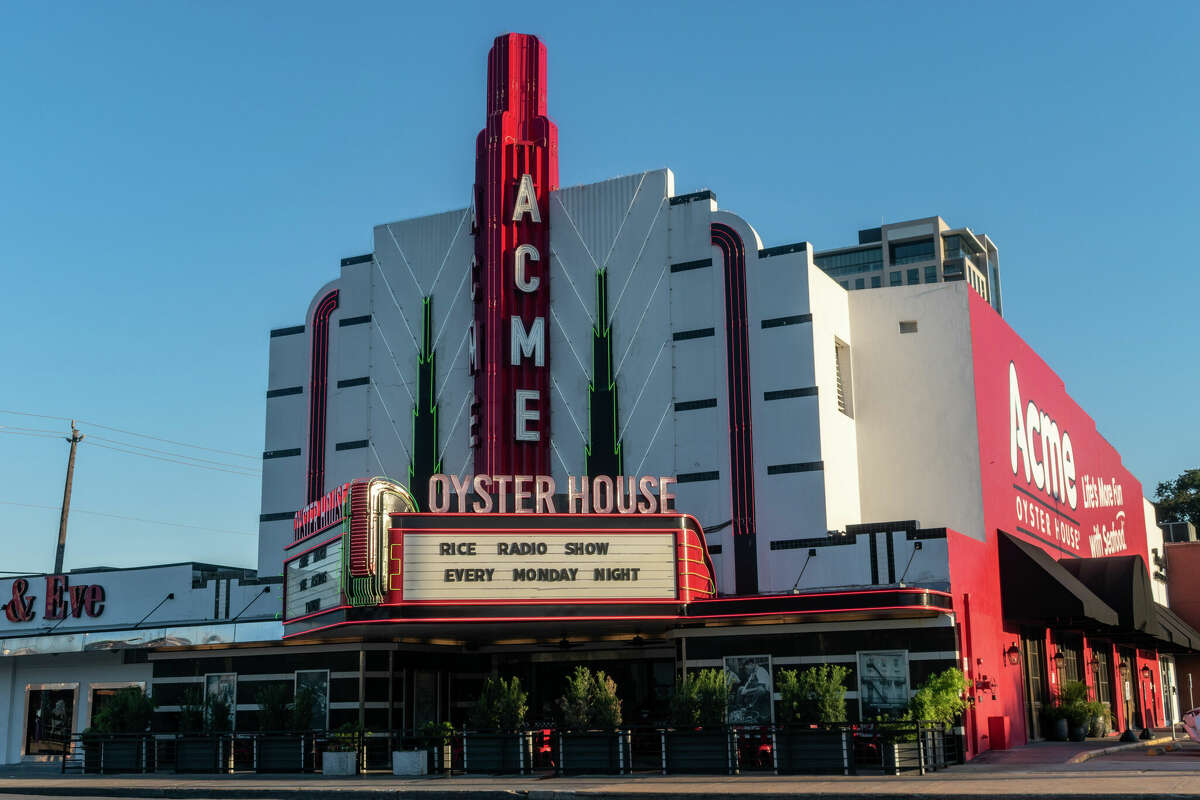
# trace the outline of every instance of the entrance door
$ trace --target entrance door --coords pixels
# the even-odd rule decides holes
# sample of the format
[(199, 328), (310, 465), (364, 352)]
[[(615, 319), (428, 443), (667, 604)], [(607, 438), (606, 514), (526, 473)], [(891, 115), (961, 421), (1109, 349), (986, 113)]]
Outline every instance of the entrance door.
[(1126, 729), (1134, 729), (1140, 721), (1137, 715), (1139, 709), (1135, 682), (1137, 678), (1131, 651), (1121, 649), (1119, 653), (1120, 664), (1119, 669), (1121, 685), (1120, 696), (1124, 714)]
[(1117, 711), (1117, 699), (1113, 691), (1113, 678), (1107, 645), (1094, 645), (1093, 654), (1093, 661), (1095, 672), (1095, 681), (1097, 700), (1108, 705), (1110, 709), (1115, 723)]
[(1028, 714), (1028, 722), (1029, 739), (1043, 739), (1040, 727), (1047, 690), (1045, 678), (1043, 641), (1039, 634), (1026, 634), (1023, 638), (1023, 648), (1025, 659), (1025, 684)]

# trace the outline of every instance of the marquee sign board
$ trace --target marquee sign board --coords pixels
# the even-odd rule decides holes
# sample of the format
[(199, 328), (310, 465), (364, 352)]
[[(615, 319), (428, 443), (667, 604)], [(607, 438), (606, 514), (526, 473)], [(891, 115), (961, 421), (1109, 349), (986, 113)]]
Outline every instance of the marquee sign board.
[(676, 598), (676, 536), (671, 533), (595, 532), (454, 531), (416, 530), (405, 528), (403, 534), (402, 594), (405, 601), (484, 601), (524, 599), (556, 599), (563, 600), (628, 598), (670, 600)]
[[(555, 617), (590, 618), (669, 618), (681, 613), (685, 603), (715, 597), (713, 571), (700, 525), (690, 515), (647, 508), (656, 497), (651, 491), (636, 498), (646, 508), (640, 513), (589, 513), (581, 495), (570, 513), (558, 512), (554, 503), (531, 500), (525, 511), (471, 511), (418, 512), (405, 489), (383, 478), (350, 481), (341, 526), (292, 544), (284, 569), (285, 637), (356, 624), (473, 618), (523, 620)], [(436, 493), (440, 504), (468, 506), (462, 480), (446, 480)], [(624, 490), (632, 497), (639, 487), (638, 478), (626, 477)], [(666, 490), (672, 481), (656, 478), (654, 488)], [(536, 488), (537, 475), (528, 480)], [(525, 503), (512, 499), (517, 509)]]

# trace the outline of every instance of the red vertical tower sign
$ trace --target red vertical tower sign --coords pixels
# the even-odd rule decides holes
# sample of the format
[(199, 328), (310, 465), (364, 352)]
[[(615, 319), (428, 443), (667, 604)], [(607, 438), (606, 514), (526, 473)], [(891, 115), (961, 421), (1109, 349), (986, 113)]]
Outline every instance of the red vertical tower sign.
[(544, 46), (534, 35), (508, 34), (498, 37), (489, 53), (486, 126), (478, 135), (474, 205), (475, 257), (472, 266), (472, 294), (475, 312), (469, 343), (475, 395), (472, 404), (472, 442), (476, 474), (550, 474), (549, 285), (549, 237), (550, 193), (558, 188), (557, 129), (547, 116), (547, 54)]

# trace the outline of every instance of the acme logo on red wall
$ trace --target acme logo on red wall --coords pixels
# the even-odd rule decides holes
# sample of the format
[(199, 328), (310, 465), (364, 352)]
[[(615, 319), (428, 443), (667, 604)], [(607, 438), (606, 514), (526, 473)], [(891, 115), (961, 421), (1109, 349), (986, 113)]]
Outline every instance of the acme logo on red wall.
[(970, 292), (970, 314), (985, 525), (992, 536), (997, 529), (1031, 539), (1053, 554), (1086, 557), (1146, 553), (1146, 537), (1141, 484), (1124, 468), (1119, 454), (1097, 431), (1094, 422), (1066, 392), (1063, 382), (983, 299)]

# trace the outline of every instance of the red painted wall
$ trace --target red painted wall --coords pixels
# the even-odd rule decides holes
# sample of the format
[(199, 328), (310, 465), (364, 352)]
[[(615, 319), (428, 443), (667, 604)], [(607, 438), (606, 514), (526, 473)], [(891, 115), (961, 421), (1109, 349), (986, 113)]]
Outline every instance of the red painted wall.
[[(998, 528), (1037, 544), (1056, 558), (1140, 554), (1149, 564), (1140, 482), (1124, 468), (1119, 453), (1097, 432), (1094, 421), (1069, 396), (1062, 381), (983, 299), (969, 291), (970, 312), (985, 527), (990, 538)], [(1012, 372), (1016, 374), (1022, 425), (1028, 434), (1028, 412), (1031, 402), (1058, 426), (1065, 456), (1069, 437), (1076, 480), (1062, 480), (1058, 498), (1036, 484), (1037, 464), (1046, 462), (1040, 435), (1035, 438), (1028, 477), (1024, 452), (1013, 448), (1014, 417), (1010, 402)], [(1120, 488), (1120, 503), (1096, 490)]]
[[(1148, 558), (1140, 483), (1124, 468), (1119, 455), (1097, 431), (1093, 421), (1066, 392), (1063, 382), (985, 301), (969, 291), (969, 302), (981, 475), (984, 530), (970, 535), (948, 532), (950, 578), (965, 670), (972, 687), (973, 703), (966, 720), (966, 739), (972, 756), (991, 748), (988, 717), (1008, 717), (1012, 746), (1027, 742), (1023, 664), (1009, 664), (1007, 650), (1021, 639), (1018, 628), (1003, 623), (1001, 593), (1022, 588), (1000, 585), (996, 532), (1001, 530), (1034, 543), (1056, 558), (1138, 554)], [(1070, 443), (1066, 459), (1047, 459), (1040, 433), (1029, 442), (1030, 402), (1036, 406), (1038, 428), (1045, 413)], [(1058, 472), (1058, 486), (1044, 473), (1041, 488), (1037, 484), (1035, 463), (1044, 466), (1052, 460)], [(1047, 630), (1044, 668), (1048, 676), (1055, 676), (1054, 652)], [(1014, 450), (1015, 407), (1020, 409), (1023, 447)], [(1154, 670), (1153, 686), (1159, 682), (1157, 658), (1138, 658), (1137, 670), (1145, 663)], [(1058, 691), (1056, 675), (1048, 685), (1052, 696)], [(1091, 661), (1091, 651), (1085, 639), (1084, 663)], [(1120, 691), (1120, 675), (1115, 676), (1113, 693)], [(1031, 452), (1030, 473), (1026, 476), (1026, 454)], [(1084, 668), (1087, 683), (1093, 685), (1090, 668)]]

